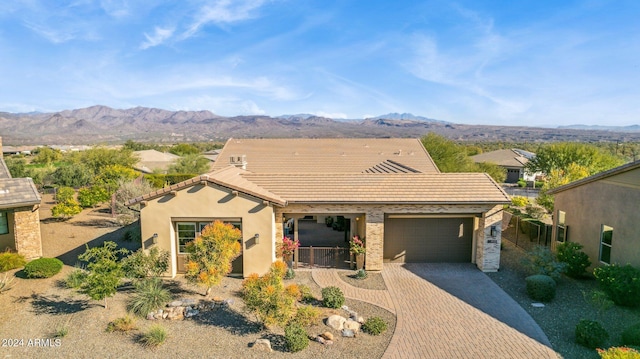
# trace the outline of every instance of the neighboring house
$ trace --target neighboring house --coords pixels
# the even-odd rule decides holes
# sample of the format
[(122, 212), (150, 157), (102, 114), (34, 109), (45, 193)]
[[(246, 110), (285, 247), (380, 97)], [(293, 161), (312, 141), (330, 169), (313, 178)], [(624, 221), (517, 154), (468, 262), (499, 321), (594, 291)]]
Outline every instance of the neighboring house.
[[(1, 154), (0, 156), (0, 251), (10, 250), (15, 251), (23, 255), (28, 259), (38, 258), (42, 256), (42, 251), (39, 213), (38, 209), (41, 202), (41, 198), (31, 178), (12, 178)], [(0, 148), (2, 142), (0, 137)]]
[(474, 162), (479, 163), (493, 163), (506, 169), (507, 171), (506, 183), (515, 183), (522, 179), (526, 181), (534, 181), (536, 174), (532, 174), (525, 170), (525, 166), (529, 160), (536, 156), (535, 154), (530, 152), (519, 149), (503, 149), (475, 155), (471, 157)]
[(553, 249), (558, 242), (568, 241), (580, 243), (584, 246), (583, 251), (589, 255), (593, 266), (616, 263), (624, 265), (628, 263), (640, 268), (640, 160), (585, 178), (551, 190), (547, 193), (554, 195), (554, 212)]
[(143, 248), (148, 249), (155, 246), (171, 253), (170, 277), (184, 271), (185, 245), (196, 237), (205, 225), (216, 219), (228, 222), (242, 230), (242, 255), (236, 262), (236, 272), (246, 275), (253, 273), (265, 274), (276, 257), (277, 244), (282, 242), (285, 224), (293, 219), (293, 237), (302, 240), (298, 223), (300, 219), (312, 217), (323, 223), (326, 216), (343, 216), (349, 234), (366, 238), (366, 270), (382, 270), (384, 261), (403, 262), (473, 262), (483, 271), (495, 271), (499, 268), (501, 224), (503, 205), (511, 202), (508, 196), (488, 175), (481, 173), (441, 173), (418, 139), (229, 139), (221, 152), (211, 172), (131, 200), (128, 205), (141, 204), (140, 218)]
[(148, 150), (134, 151), (133, 154), (140, 160), (132, 167), (135, 169), (143, 173), (152, 173), (157, 172), (162, 173), (166, 173), (170, 166), (176, 163), (176, 161), (181, 157), (171, 153), (161, 152), (152, 149)]
[(221, 149), (217, 149), (208, 151), (202, 153), (203, 157), (204, 157), (211, 161), (211, 162), (215, 162), (217, 159), (221, 151)]

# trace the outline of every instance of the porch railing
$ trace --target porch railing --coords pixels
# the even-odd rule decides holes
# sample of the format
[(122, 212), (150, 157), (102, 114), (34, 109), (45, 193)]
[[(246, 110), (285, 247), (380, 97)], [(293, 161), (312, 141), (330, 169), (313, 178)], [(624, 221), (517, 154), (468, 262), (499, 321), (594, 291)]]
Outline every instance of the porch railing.
[(294, 257), (294, 268), (339, 268), (350, 269), (350, 255), (349, 248), (339, 247), (299, 247), (296, 251)]

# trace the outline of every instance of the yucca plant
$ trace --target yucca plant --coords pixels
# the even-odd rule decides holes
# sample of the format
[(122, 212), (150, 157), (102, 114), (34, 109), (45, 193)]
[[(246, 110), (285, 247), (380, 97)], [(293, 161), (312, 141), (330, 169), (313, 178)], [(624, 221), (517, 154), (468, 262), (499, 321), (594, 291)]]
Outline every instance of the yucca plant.
[(169, 291), (163, 287), (162, 279), (156, 278), (153, 278), (144, 280), (136, 284), (135, 292), (128, 306), (129, 311), (137, 315), (144, 317), (149, 313), (165, 306), (171, 299), (171, 295)]

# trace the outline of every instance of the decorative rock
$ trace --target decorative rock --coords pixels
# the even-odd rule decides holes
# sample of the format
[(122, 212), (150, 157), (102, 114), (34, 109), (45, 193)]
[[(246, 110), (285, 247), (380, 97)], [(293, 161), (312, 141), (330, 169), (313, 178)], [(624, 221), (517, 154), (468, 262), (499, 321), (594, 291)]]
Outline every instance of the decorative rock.
[(199, 312), (199, 311), (195, 309), (189, 309), (189, 307), (188, 306), (186, 311), (185, 309), (185, 313), (184, 316), (185, 318), (189, 318), (194, 316), (200, 313)]
[(149, 320), (155, 320), (154, 314), (155, 313), (151, 312), (147, 314), (146, 319)]
[(342, 332), (342, 336), (345, 337), (351, 337), (351, 338), (355, 337), (355, 332), (353, 330), (349, 329), (343, 329)]
[(331, 340), (326, 340), (325, 343), (325, 345), (333, 345), (334, 342)]
[(186, 306), (184, 307), (191, 306), (195, 306), (197, 304), (195, 300), (190, 298), (185, 298), (187, 299), (182, 299), (182, 306)]
[(346, 305), (344, 305), (340, 308), (346, 311), (349, 311), (349, 307)]
[(536, 308), (543, 308), (546, 306), (542, 303), (532, 303), (531, 305)]
[(167, 319), (168, 315), (169, 317), (169, 312), (165, 312), (162, 314), (162, 318), (165, 319)]
[(321, 336), (317, 336), (316, 339), (316, 341), (320, 343), (321, 344), (326, 344), (326, 340)]
[(361, 324), (364, 324), (365, 323), (365, 319), (361, 316), (358, 316), (356, 321)]
[(177, 307), (182, 306), (182, 301), (178, 300), (174, 301), (173, 301), (167, 305), (170, 307)]
[(327, 325), (336, 330), (342, 330), (344, 327), (344, 323), (346, 322), (346, 318), (343, 317), (338, 315), (332, 315), (326, 319), (326, 325)]
[(345, 328), (343, 329), (351, 330), (355, 333), (358, 333), (360, 330), (361, 324), (356, 321), (355, 321), (351, 319), (347, 319), (343, 326)]
[(215, 296), (213, 297), (213, 301), (218, 302), (222, 302), (223, 300), (221, 297)]
[(272, 352), (272, 350), (270, 342), (268, 339), (257, 339), (254, 343), (252, 347), (254, 349), (268, 352)]
[(175, 307), (175, 309), (169, 313), (168, 318), (166, 319), (173, 320), (180, 320), (184, 319), (184, 312), (185, 308), (183, 307)]
[(334, 337), (332, 333), (328, 331), (324, 332), (325, 333), (320, 334), (321, 337), (327, 340), (333, 340), (334, 338)]
[(223, 302), (224, 305), (227, 306), (231, 305), (235, 302), (234, 301), (233, 299), (225, 299)]

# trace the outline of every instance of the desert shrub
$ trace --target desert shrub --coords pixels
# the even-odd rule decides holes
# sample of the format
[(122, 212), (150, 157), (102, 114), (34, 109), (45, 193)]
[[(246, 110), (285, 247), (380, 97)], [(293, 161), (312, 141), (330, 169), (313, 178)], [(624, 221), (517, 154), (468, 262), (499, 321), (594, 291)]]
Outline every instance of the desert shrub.
[(66, 276), (65, 281), (64, 281), (67, 288), (75, 289), (79, 289), (82, 285), (88, 274), (87, 274), (86, 270), (80, 268), (76, 268)]
[(22, 255), (14, 252), (8, 251), (0, 253), (0, 272), (3, 272), (14, 269), (24, 267), (26, 263), (25, 257)]
[(280, 260), (276, 260), (272, 265), (270, 269), (271, 273), (274, 275), (279, 277), (283, 279), (286, 277), (288, 268), (287, 264)]
[(296, 312), (296, 302), (302, 295), (300, 288), (294, 284), (285, 287), (281, 276), (275, 262), (272, 266), (270, 272), (261, 277), (254, 273), (250, 275), (243, 281), (242, 286), (241, 293), (247, 309), (256, 315), (257, 319), (265, 325), (286, 325), (294, 316)]
[(140, 338), (141, 343), (146, 347), (156, 347), (162, 344), (166, 339), (168, 335), (166, 329), (160, 325), (156, 324), (151, 326)]
[(532, 275), (540, 274), (549, 276), (555, 280), (559, 280), (560, 277), (565, 268), (566, 264), (556, 261), (553, 253), (547, 248), (543, 246), (535, 246), (527, 255), (523, 260), (523, 264)]
[(157, 277), (168, 270), (170, 254), (166, 251), (162, 251), (155, 247), (147, 254), (141, 249), (130, 254), (121, 261), (122, 268), (126, 277), (138, 279), (150, 277)]
[(365, 332), (372, 335), (378, 335), (384, 332), (387, 328), (387, 324), (382, 318), (378, 317), (371, 317), (366, 320), (362, 327)]
[(323, 302), (324, 306), (331, 308), (340, 308), (344, 304), (345, 300), (343, 293), (340, 288), (334, 286), (330, 286), (322, 289), (322, 294)]
[(622, 343), (625, 345), (629, 345), (640, 346), (640, 323), (631, 326), (625, 329), (622, 334)]
[(113, 321), (108, 323), (106, 330), (108, 332), (126, 332), (137, 329), (136, 327), (135, 318), (128, 315), (127, 316), (118, 318)]
[(290, 352), (297, 352), (302, 350), (306, 348), (309, 343), (308, 336), (305, 330), (298, 324), (293, 323), (285, 326), (285, 340), (287, 348)]
[(11, 277), (7, 275), (7, 273), (6, 272), (2, 278), (0, 278), (0, 294), (1, 294), (6, 291), (7, 291), (13, 287), (13, 282), (14, 278), (12, 275)]
[(366, 279), (368, 276), (367, 272), (363, 269), (358, 269), (360, 270), (357, 270), (354, 276), (357, 279)]
[(614, 264), (607, 266), (599, 267), (594, 270), (594, 274), (601, 288), (610, 298), (616, 305), (632, 307), (636, 307), (640, 305), (640, 270), (629, 265), (621, 266)]
[(123, 235), (122, 240), (126, 242), (133, 242), (140, 243), (141, 241), (141, 236), (140, 227), (133, 227), (135, 228), (131, 228), (127, 229)]
[(527, 182), (523, 180), (519, 180), (518, 182), (517, 180), (517, 184), (518, 186), (523, 188), (527, 186)]
[(25, 265), (24, 269), (25, 275), (29, 278), (47, 278), (51, 277), (56, 274), (61, 270), (63, 266), (63, 262), (56, 258), (40, 258), (30, 262)]
[(311, 290), (309, 286), (305, 285), (299, 285), (299, 289), (301, 294), (301, 299), (299, 299), (303, 302), (308, 303), (315, 301), (316, 299)]
[(285, 280), (289, 280), (295, 278), (295, 271), (291, 268), (287, 268), (286, 273), (284, 277)]
[(596, 349), (601, 359), (640, 359), (640, 353), (636, 349), (624, 347), (611, 347), (605, 350), (603, 349)]
[(575, 333), (576, 343), (592, 349), (603, 346), (608, 339), (609, 335), (605, 328), (598, 322), (590, 320), (582, 319), (578, 324), (575, 329)]
[(108, 191), (104, 187), (100, 186), (94, 186), (87, 188), (82, 188), (78, 190), (77, 200), (81, 207), (86, 208), (90, 207), (94, 207), (100, 203), (105, 202), (110, 198)]
[(513, 196), (511, 201), (513, 206), (522, 207), (524, 207), (531, 203), (530, 202), (528, 198), (523, 196)]
[(150, 278), (136, 283), (135, 288), (135, 292), (128, 306), (129, 311), (137, 315), (144, 317), (149, 313), (165, 306), (171, 299), (171, 293), (165, 288), (163, 288), (162, 280), (158, 278)]
[(557, 245), (556, 249), (557, 251), (557, 259), (561, 262), (566, 263), (565, 274), (573, 278), (580, 278), (586, 273), (586, 269), (591, 265), (588, 255), (580, 250), (584, 247), (581, 244), (573, 242), (565, 242)]
[(53, 338), (62, 338), (66, 336), (69, 332), (69, 327), (65, 325), (60, 325), (56, 327), (52, 334)]
[(551, 277), (544, 275), (533, 275), (526, 278), (526, 287), (527, 293), (531, 299), (538, 301), (545, 302), (551, 301), (555, 297), (556, 291), (556, 283)]
[(308, 327), (318, 322), (320, 318), (321, 312), (319, 308), (314, 307), (310, 305), (305, 305), (298, 308), (297, 312), (292, 321), (294, 323), (298, 324), (303, 327)]

